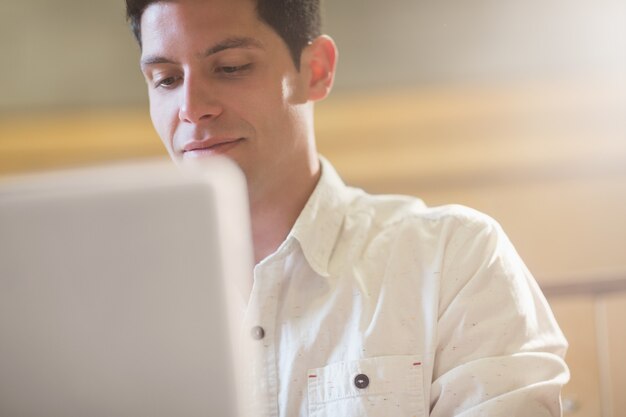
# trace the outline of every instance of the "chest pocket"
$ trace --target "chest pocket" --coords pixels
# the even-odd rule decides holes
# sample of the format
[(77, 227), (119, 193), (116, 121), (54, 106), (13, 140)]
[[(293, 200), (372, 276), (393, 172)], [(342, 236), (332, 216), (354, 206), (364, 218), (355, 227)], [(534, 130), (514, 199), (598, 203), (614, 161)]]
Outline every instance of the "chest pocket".
[(308, 397), (309, 417), (390, 417), (423, 417), (427, 415), (425, 408), (421, 356), (385, 356), (335, 363), (322, 368), (308, 370)]

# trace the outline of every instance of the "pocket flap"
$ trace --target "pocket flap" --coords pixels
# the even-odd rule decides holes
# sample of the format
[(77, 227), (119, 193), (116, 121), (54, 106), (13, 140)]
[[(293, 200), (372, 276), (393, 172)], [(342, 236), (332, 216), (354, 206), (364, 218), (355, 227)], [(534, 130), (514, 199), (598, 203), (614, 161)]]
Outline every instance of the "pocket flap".
[(325, 403), (352, 397), (391, 394), (413, 394), (418, 397), (422, 397), (422, 361), (421, 356), (413, 355), (404, 355), (400, 356), (392, 356), (376, 357), (336, 363), (320, 368), (308, 370), (308, 382), (309, 402), (313, 404)]

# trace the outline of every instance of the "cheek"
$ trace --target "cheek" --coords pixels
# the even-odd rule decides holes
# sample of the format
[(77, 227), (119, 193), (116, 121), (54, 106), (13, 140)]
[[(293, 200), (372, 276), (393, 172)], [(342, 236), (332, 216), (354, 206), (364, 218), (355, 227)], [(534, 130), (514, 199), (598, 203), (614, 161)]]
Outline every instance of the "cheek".
[(286, 75), (282, 80), (281, 87), (283, 100), (289, 104), (296, 105), (305, 103), (307, 100), (306, 88), (303, 85), (303, 77), (296, 75)]
[(150, 116), (154, 127), (168, 151), (171, 150), (171, 139), (176, 129), (176, 121), (178, 120), (177, 113), (172, 106), (162, 100), (160, 100), (152, 94), (150, 96)]

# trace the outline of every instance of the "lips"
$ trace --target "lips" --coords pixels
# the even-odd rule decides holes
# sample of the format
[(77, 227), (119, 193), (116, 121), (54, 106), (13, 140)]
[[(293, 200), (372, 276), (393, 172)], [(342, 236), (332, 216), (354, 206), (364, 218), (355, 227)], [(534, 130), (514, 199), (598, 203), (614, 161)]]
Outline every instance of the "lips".
[(205, 140), (197, 141), (193, 141), (186, 143), (183, 148), (183, 152), (195, 151), (196, 150), (210, 149), (241, 140), (243, 138), (210, 138)]
[(186, 143), (182, 150), (185, 158), (205, 156), (224, 153), (236, 146), (243, 141), (243, 138), (212, 138), (199, 141), (193, 141)]

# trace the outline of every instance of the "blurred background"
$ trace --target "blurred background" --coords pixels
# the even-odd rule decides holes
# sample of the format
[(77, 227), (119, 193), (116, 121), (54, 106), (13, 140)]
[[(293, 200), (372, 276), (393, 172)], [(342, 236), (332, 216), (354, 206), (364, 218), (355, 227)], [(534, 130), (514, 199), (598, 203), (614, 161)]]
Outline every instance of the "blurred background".
[[(319, 150), (332, 161), (347, 182), (377, 193), (400, 193), (418, 196), (430, 205), (462, 203), (483, 211), (499, 220), (545, 291), (571, 346), (568, 358), (573, 378), (564, 393), (565, 415), (620, 417), (626, 407), (626, 245), (626, 0), (435, 1), (431, 0), (329, 0), (324, 3), (325, 31), (335, 38), (341, 52), (335, 92), (316, 108)], [(138, 65), (139, 50), (125, 22), (123, 1), (87, 2), (79, 0), (23, 0), (0, 3), (0, 43), (2, 76), (0, 80), (0, 176), (143, 157), (166, 156), (149, 120), (145, 87)]]

